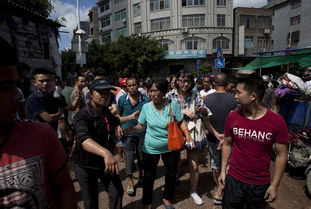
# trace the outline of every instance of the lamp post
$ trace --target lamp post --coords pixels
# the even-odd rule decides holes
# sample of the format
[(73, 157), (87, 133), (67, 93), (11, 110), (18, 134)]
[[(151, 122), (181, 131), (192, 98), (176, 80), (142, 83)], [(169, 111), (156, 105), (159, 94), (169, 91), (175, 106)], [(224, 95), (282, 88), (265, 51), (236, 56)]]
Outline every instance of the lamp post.
[(76, 0), (77, 8), (77, 15), (78, 25), (78, 29), (75, 33), (78, 37), (78, 60), (81, 68), (82, 66), (83, 68), (82, 57), (82, 53), (81, 36), (85, 34), (86, 34), (86, 32), (80, 28), (80, 17), (79, 4), (79, 0)]

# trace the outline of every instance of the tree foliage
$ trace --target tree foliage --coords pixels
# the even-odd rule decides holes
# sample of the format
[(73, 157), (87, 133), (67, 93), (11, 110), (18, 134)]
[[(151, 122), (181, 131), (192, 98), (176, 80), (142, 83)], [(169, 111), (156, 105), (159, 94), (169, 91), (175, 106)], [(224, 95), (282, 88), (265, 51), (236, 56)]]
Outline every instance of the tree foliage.
[(62, 51), (61, 52), (62, 68), (62, 72), (67, 72), (68, 70), (75, 69), (76, 67), (76, 53), (71, 49), (66, 49)]
[(108, 72), (121, 75), (136, 74), (141, 74), (145, 75), (148, 74), (148, 71), (155, 68), (159, 62), (164, 56), (164, 50), (161, 46), (158, 41), (149, 37), (143, 36), (131, 36), (129, 37), (120, 37), (117, 41), (113, 42), (107, 42), (101, 45), (99, 45), (94, 42), (89, 45), (87, 56), (87, 65), (90, 67), (101, 67), (105, 68)]
[(11, 1), (18, 3), (16, 4), (21, 5), (27, 8), (29, 8), (43, 16), (43, 17), (47, 18), (53, 10), (54, 8), (51, 2), (53, 0), (13, 0)]

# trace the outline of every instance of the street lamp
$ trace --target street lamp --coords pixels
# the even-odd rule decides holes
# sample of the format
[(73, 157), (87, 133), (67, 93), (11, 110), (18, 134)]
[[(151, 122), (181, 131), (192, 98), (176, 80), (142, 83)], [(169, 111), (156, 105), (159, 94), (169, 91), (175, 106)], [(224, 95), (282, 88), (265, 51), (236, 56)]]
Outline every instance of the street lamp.
[(86, 32), (80, 28), (80, 17), (79, 4), (79, 0), (76, 1), (77, 7), (77, 15), (78, 25), (78, 29), (75, 33), (78, 37), (78, 58), (80, 65), (80, 67), (83, 67), (82, 58), (82, 54), (81, 37), (82, 35), (86, 34)]

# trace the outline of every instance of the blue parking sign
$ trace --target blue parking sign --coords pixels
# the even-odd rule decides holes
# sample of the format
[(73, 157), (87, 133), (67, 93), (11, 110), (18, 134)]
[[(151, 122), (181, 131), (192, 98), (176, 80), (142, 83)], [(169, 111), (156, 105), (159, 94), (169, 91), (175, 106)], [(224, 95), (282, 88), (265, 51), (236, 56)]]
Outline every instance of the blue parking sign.
[(219, 58), (215, 59), (215, 68), (225, 68), (225, 58), (217, 57)]

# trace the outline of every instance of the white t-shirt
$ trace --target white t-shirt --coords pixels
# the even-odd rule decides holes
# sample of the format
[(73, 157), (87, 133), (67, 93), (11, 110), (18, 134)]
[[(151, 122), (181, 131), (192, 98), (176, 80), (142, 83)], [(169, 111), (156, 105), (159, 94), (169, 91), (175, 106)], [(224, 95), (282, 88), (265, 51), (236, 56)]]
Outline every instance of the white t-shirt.
[(204, 97), (217, 91), (215, 89), (211, 89), (208, 91), (206, 92), (204, 89), (200, 91), (200, 96), (203, 97)]

